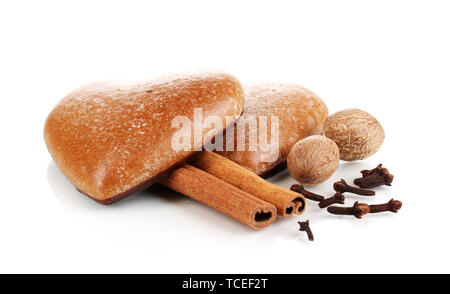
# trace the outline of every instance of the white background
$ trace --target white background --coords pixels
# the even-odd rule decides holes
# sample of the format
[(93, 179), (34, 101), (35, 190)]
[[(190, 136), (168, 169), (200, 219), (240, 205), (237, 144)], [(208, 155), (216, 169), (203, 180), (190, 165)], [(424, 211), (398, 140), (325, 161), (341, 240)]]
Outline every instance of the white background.
[[(450, 3), (446, 1), (131, 1), (0, 1), (1, 168), (0, 217), (0, 272), (5, 273), (124, 273), (436, 273), (449, 272), (450, 246), (448, 104), (450, 96)], [(182, 196), (162, 190), (146, 191), (111, 206), (102, 206), (78, 193), (53, 164), (43, 141), (43, 124), (52, 107), (69, 92), (88, 82), (110, 78), (147, 78), (176, 71), (197, 68), (219, 68), (234, 74), (242, 83), (274, 81), (293, 82), (309, 88), (321, 96), (327, 104), (331, 113), (348, 107), (358, 107), (371, 113), (380, 121), (386, 131), (386, 140), (379, 153), (361, 163), (342, 163), (337, 173), (327, 182), (310, 189), (331, 196), (331, 184), (342, 177), (350, 181), (359, 175), (359, 170), (374, 167), (381, 162), (396, 176), (392, 188), (377, 188), (377, 197), (368, 203), (382, 203), (393, 197), (403, 201), (404, 206), (398, 214), (369, 215), (362, 220), (329, 215), (311, 202), (304, 216), (277, 221), (273, 226), (257, 232), (201, 204)], [(316, 239), (309, 243), (304, 233), (298, 231), (297, 221), (309, 219)], [(286, 172), (271, 180), (287, 188), (294, 182)], [(348, 195), (349, 203), (362, 198)]]

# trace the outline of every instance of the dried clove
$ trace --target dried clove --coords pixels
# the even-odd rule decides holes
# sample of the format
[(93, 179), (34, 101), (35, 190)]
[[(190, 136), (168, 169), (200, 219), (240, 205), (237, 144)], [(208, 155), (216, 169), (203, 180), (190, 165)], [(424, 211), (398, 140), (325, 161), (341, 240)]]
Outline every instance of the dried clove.
[(305, 231), (308, 237), (309, 241), (314, 241), (314, 237), (309, 225), (309, 220), (305, 221), (307, 222), (298, 222), (298, 223), (300, 226), (299, 231)]
[(360, 219), (366, 214), (370, 212), (370, 208), (368, 204), (364, 203), (359, 203), (357, 200), (352, 207), (345, 207), (331, 206), (327, 208), (327, 211), (332, 214), (341, 215), (352, 215), (359, 219)]
[(370, 213), (375, 213), (391, 211), (391, 212), (396, 213), (400, 210), (402, 206), (402, 202), (398, 200), (391, 199), (389, 202), (382, 204), (374, 205), (370, 205)]
[(377, 167), (371, 170), (365, 170), (361, 171), (363, 177), (354, 180), (354, 184), (364, 189), (368, 188), (372, 188), (384, 185), (391, 186), (392, 181), (394, 176), (385, 168), (382, 167), (382, 164), (379, 164)]
[(303, 188), (305, 187), (301, 184), (293, 184), (290, 188), (290, 190), (301, 194), (306, 198), (310, 200), (319, 202), (325, 199), (325, 197), (308, 191)]
[(334, 196), (327, 198), (321, 201), (318, 205), (320, 208), (324, 208), (329, 206), (333, 204), (344, 204), (345, 202), (345, 196), (339, 192), (337, 192)]
[(382, 164), (379, 164), (376, 168), (369, 170), (362, 170), (361, 173), (363, 177), (366, 177), (370, 175), (375, 173), (379, 173), (382, 169)]
[(346, 183), (344, 179), (339, 180), (341, 181), (335, 182), (333, 186), (335, 191), (341, 193), (347, 192), (360, 195), (367, 196), (371, 196), (375, 195), (375, 192), (371, 190), (363, 189), (362, 189), (358, 187), (351, 186)]

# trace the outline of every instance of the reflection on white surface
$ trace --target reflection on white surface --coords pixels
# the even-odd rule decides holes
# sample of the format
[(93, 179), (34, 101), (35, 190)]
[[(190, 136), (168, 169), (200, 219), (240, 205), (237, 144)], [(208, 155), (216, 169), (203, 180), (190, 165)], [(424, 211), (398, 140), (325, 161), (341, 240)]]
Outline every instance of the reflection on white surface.
[[(230, 245), (244, 238), (257, 238), (269, 245), (276, 237), (273, 233), (267, 234), (251, 229), (229, 217), (205, 205), (159, 185), (155, 185), (150, 188), (111, 205), (103, 205), (98, 203), (77, 191), (59, 170), (53, 162), (48, 165), (47, 174), (48, 181), (56, 197), (63, 207), (65, 212), (86, 230), (93, 231), (116, 242), (129, 244), (131, 240), (138, 246), (153, 248), (177, 248), (189, 244), (200, 247), (216, 246), (220, 247)], [(295, 226), (292, 231), (295, 233)]]
[[(255, 250), (255, 242), (269, 246), (278, 238), (308, 244), (307, 240), (303, 234), (299, 234), (296, 222), (301, 219), (309, 219), (313, 228), (323, 222), (334, 221), (341, 221), (350, 218), (351, 222), (346, 223), (358, 226), (366, 226), (372, 216), (366, 217), (361, 220), (356, 221), (347, 216), (339, 216), (331, 215), (322, 210), (313, 201), (307, 201), (307, 211), (301, 216), (294, 216), (288, 219), (278, 218), (272, 226), (262, 231), (255, 231), (203, 204), (158, 185), (152, 187), (111, 205), (103, 205), (98, 203), (77, 191), (59, 170), (53, 162), (48, 165), (47, 174), (48, 181), (56, 197), (63, 207), (66, 213), (77, 223), (85, 229), (111, 239), (111, 241), (128, 244), (133, 241), (136, 246), (149, 246), (153, 248), (177, 248), (187, 243), (199, 247), (236, 245), (242, 250)], [(372, 167), (366, 163), (342, 163), (337, 173), (329, 180), (319, 185), (308, 188), (327, 197), (333, 195), (332, 183), (341, 178), (351, 181), (354, 177), (359, 177), (359, 170)], [(273, 183), (288, 188), (295, 182), (286, 170), (269, 179)], [(363, 201), (369, 203), (380, 203), (382, 197), (373, 198), (347, 194), (346, 205), (352, 205), (354, 201)], [(393, 217), (389, 214), (381, 214), (374, 217)], [(242, 238), (253, 242), (241, 243)]]

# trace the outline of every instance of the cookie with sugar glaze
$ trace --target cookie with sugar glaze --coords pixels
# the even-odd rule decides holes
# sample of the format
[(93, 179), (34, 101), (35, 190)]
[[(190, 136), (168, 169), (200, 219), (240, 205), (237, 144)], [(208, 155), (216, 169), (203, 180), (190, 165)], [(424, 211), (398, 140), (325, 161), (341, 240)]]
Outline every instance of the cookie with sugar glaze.
[[(260, 149), (258, 133), (254, 132), (250, 132), (248, 126), (245, 131), (245, 151), (237, 151), (237, 127), (235, 124), (234, 135), (234, 141), (235, 147), (234, 151), (220, 151), (218, 153), (241, 165), (263, 177), (269, 177), (282, 170), (286, 167), (286, 160), (291, 147), (299, 140), (309, 136), (322, 133), (323, 124), (328, 115), (328, 110), (326, 105), (321, 98), (311, 91), (295, 84), (281, 83), (263, 83), (259, 84), (254, 84), (244, 85), (245, 99), (244, 112), (239, 120), (244, 120), (252, 116), (256, 118), (259, 124), (259, 116), (267, 116), (267, 140), (270, 144), (271, 116), (277, 116), (279, 121), (279, 151), (277, 156), (268, 157), (263, 157), (269, 153)], [(256, 151), (250, 151), (249, 148), (251, 140), (258, 142)]]
[[(192, 158), (197, 147), (195, 140), (191, 140), (192, 149), (175, 151), (171, 145), (172, 137), (178, 129), (171, 127), (172, 119), (178, 116), (186, 116), (193, 125), (195, 108), (201, 108), (203, 116), (215, 115), (222, 119), (223, 126), (226, 127), (226, 116), (237, 118), (242, 114), (244, 99), (242, 87), (236, 78), (229, 74), (218, 71), (206, 71), (204, 72), (177, 74), (137, 83), (130, 83), (106, 81), (92, 83), (75, 90), (60, 101), (47, 118), (44, 129), (44, 137), (49, 152), (58, 167), (77, 189), (100, 203), (109, 204), (117, 201), (147, 187), (156, 182), (169, 171)], [(214, 137), (210, 127), (202, 129), (203, 142)]]

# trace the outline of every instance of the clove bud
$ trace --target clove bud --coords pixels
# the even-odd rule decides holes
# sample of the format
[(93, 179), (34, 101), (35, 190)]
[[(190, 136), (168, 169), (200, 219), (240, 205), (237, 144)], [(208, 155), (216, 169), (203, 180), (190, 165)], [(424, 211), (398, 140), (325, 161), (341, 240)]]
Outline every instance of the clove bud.
[(397, 213), (399, 209), (400, 210), (402, 206), (402, 202), (397, 200), (391, 199), (390, 201), (384, 204), (372, 205), (370, 205), (370, 213), (376, 213), (389, 211), (395, 213)]
[(298, 223), (300, 226), (299, 231), (305, 231), (308, 237), (309, 241), (314, 241), (314, 237), (309, 225), (309, 220), (305, 221), (307, 222), (298, 222)]
[(371, 170), (365, 170), (361, 171), (363, 177), (354, 180), (354, 184), (360, 187), (365, 189), (372, 188), (384, 185), (391, 186), (392, 181), (394, 176), (385, 168), (382, 167), (382, 164), (379, 164), (377, 167)]
[(371, 190), (363, 189), (362, 189), (358, 187), (351, 186), (346, 183), (344, 179), (342, 179), (339, 181), (334, 183), (333, 187), (336, 192), (338, 192), (342, 193), (347, 192), (360, 195), (367, 196), (371, 196), (375, 195), (375, 192)]
[(324, 208), (329, 206), (333, 204), (344, 204), (345, 202), (345, 196), (338, 192), (333, 196), (325, 199), (320, 202), (319, 202), (318, 206), (321, 208)]
[(325, 197), (305, 190), (303, 184), (293, 184), (290, 188), (290, 190), (301, 194), (306, 198), (310, 200), (319, 202), (325, 199)]
[(370, 212), (370, 208), (368, 204), (364, 203), (359, 203), (357, 200), (352, 207), (347, 207), (331, 206), (327, 208), (327, 211), (332, 214), (341, 215), (352, 215), (359, 219), (360, 219), (366, 214)]

